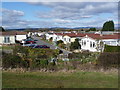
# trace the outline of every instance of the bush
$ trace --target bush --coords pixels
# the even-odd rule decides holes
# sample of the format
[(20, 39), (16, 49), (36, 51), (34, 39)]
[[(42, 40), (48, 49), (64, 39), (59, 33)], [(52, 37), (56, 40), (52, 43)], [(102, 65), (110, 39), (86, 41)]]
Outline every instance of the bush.
[(120, 46), (113, 46), (105, 45), (104, 53), (105, 52), (120, 52)]
[(68, 54), (68, 58), (71, 59), (80, 59), (84, 57), (85, 58), (89, 57), (89, 56), (92, 54), (88, 52), (85, 52), (81, 53), (72, 53)]
[(2, 62), (3, 69), (4, 68), (16, 68), (20, 67), (18, 68), (23, 67), (27, 67), (28, 65), (29, 64), (25, 61), (23, 61), (21, 57), (17, 55), (15, 55), (3, 53)]
[(106, 68), (113, 67), (118, 67), (118, 65), (120, 61), (120, 54), (119, 56), (120, 53), (116, 52), (105, 52), (103, 53), (99, 56), (97, 64), (98, 64), (98, 66)]
[(60, 40), (56, 42), (57, 45), (65, 43), (61, 40)]
[(75, 39), (75, 42), (72, 42), (70, 48), (72, 50), (77, 49), (81, 49), (81, 45), (79, 43), (79, 39)]
[(41, 69), (42, 68), (46, 68), (48, 64), (48, 60), (44, 59), (40, 59), (42, 60), (34, 60), (32, 63), (32, 67), (33, 69), (37, 68)]

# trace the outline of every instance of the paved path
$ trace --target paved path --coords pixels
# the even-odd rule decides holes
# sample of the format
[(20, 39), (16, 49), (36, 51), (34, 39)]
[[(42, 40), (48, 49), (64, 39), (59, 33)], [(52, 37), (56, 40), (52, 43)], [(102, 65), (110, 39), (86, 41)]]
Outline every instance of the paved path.
[(65, 55), (73, 52), (68, 51), (54, 45), (49, 43), (42, 40), (39, 39), (41, 38), (33, 36), (32, 38), (35, 38), (33, 39), (38, 40), (36, 44), (41, 45), (46, 45), (50, 47), (52, 49), (59, 49), (63, 51), (63, 55), (64, 53)]
[(35, 42), (37, 43), (35, 44), (42, 45), (46, 45), (50, 47), (52, 49), (56, 49), (57, 47), (53, 45), (42, 40), (38, 37), (34, 37), (36, 36), (32, 37), (33, 38), (36, 40), (39, 40)]

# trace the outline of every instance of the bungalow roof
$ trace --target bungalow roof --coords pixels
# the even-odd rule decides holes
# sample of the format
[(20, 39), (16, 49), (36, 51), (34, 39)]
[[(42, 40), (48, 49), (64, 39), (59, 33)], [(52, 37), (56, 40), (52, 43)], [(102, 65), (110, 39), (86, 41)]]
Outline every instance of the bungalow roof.
[(57, 35), (67, 36), (72, 37), (83, 37), (87, 35), (88, 36), (94, 39), (120, 39), (120, 34), (107, 35), (103, 35), (91, 33), (54, 33)]
[(1, 35), (6, 36), (7, 35), (11, 36), (20, 35), (26, 35), (27, 33), (28, 32), (18, 31), (8, 31), (6, 32), (1, 32)]

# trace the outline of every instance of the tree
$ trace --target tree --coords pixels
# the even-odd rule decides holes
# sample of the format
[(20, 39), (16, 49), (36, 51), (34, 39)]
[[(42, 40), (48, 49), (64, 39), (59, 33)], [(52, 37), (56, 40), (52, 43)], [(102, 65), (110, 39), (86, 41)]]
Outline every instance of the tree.
[(0, 31), (4, 32), (5, 31), (3, 27), (0, 27)]
[(23, 60), (22, 59), (20, 56), (9, 53), (9, 54), (3, 52), (2, 62), (3, 60), (2, 64), (3, 68), (7, 68), (5, 69), (10, 68), (14, 68), (23, 67), (23, 68), (28, 66), (27, 62)]
[(89, 31), (96, 31), (96, 28), (90, 28)]
[(104, 23), (103, 26), (102, 31), (114, 31), (114, 22), (112, 21), (108, 21)]
[(76, 49), (80, 49), (81, 47), (79, 43), (79, 39), (75, 39), (75, 42), (72, 42), (70, 48), (72, 50)]
[(64, 43), (62, 40), (60, 40), (55, 43), (58, 45)]
[(65, 45), (63, 41), (61, 40), (60, 40), (56, 42), (56, 46), (57, 45), (62, 48), (65, 48)]
[(48, 40), (52, 42), (53, 41), (53, 37), (52, 37)]

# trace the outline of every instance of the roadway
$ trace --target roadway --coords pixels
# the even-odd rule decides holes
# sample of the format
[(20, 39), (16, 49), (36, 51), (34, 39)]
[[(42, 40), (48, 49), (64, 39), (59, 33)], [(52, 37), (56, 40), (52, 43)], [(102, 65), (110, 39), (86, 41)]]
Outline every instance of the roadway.
[(36, 44), (41, 45), (46, 45), (50, 47), (50, 49), (59, 49), (63, 51), (63, 55), (64, 53), (65, 55), (71, 53), (73, 52), (71, 52), (66, 50), (54, 45), (44, 41), (40, 39), (40, 37), (33, 36), (32, 38), (35, 40), (37, 40), (36, 43)]

